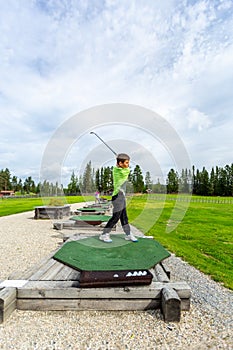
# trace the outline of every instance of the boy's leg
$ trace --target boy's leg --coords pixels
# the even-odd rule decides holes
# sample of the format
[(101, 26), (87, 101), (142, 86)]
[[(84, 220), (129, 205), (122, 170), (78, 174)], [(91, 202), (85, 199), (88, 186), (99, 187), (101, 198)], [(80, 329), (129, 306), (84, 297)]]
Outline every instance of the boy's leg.
[(115, 212), (109, 220), (103, 230), (103, 234), (110, 233), (112, 229), (116, 224), (120, 218), (121, 214), (121, 212)]
[(128, 223), (128, 218), (126, 210), (126, 208), (124, 208), (121, 213), (120, 218), (121, 224), (124, 231), (126, 235), (129, 235), (130, 233), (130, 227)]
[(126, 209), (127, 208), (123, 209), (120, 217), (122, 227), (126, 235), (125, 239), (127, 240), (131, 240), (133, 242), (138, 242), (138, 240), (130, 231), (130, 227), (128, 223), (128, 218)]
[(122, 207), (121, 213), (120, 215), (120, 219), (122, 227), (126, 235), (125, 239), (128, 240), (132, 240), (130, 241), (136, 242), (138, 241), (136, 237), (130, 232), (130, 227), (128, 222), (128, 218), (126, 208), (126, 202), (124, 194), (122, 193), (121, 201)]
[(102, 233), (99, 237), (99, 239), (107, 243), (111, 243), (112, 241), (112, 239), (110, 237), (110, 233), (115, 224), (117, 223), (120, 217), (121, 212), (115, 212), (111, 218), (109, 220), (104, 228)]
[(111, 243), (112, 241), (109, 234), (120, 218), (121, 214), (122, 200), (121, 196), (117, 195), (116, 195), (112, 197), (113, 210), (113, 214), (112, 216), (107, 223), (103, 230), (103, 231), (102, 235), (100, 235), (99, 239), (108, 243)]

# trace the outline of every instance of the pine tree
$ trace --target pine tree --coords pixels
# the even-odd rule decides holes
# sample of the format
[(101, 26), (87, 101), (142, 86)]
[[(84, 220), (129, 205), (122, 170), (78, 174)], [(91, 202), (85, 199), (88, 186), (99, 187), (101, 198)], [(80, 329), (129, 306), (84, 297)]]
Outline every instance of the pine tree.
[(147, 171), (145, 177), (145, 182), (146, 190), (152, 190), (152, 187), (153, 183), (151, 179), (151, 176), (149, 171)]
[(101, 192), (101, 188), (102, 190), (101, 185), (100, 172), (98, 168), (95, 173), (95, 186), (98, 191)]
[(210, 193), (210, 184), (208, 171), (207, 171), (204, 166), (201, 174), (200, 194), (202, 195), (206, 195), (207, 197)]
[(219, 175), (219, 187), (220, 191), (219, 195), (222, 196), (226, 196), (227, 194), (227, 173), (225, 169), (224, 168), (220, 168)]
[(35, 187), (36, 189), (35, 183), (32, 179), (30, 175), (29, 177), (25, 179), (23, 186), (23, 190), (28, 194), (31, 192), (35, 193)]
[(215, 195), (216, 193), (216, 178), (214, 168), (212, 167), (210, 175), (210, 195)]
[(7, 168), (6, 167), (4, 171), (3, 168), (0, 172), (0, 190), (10, 190), (12, 189), (11, 182), (11, 174), (9, 169)]
[(192, 181), (191, 176), (191, 172), (187, 170), (187, 167), (186, 169), (182, 169), (181, 177), (179, 179), (179, 191), (183, 193), (190, 193), (191, 189), (191, 183)]
[(108, 192), (107, 193), (112, 190), (113, 190), (113, 183), (111, 173), (112, 175), (112, 169), (108, 166), (109, 167), (105, 167), (103, 173), (103, 188), (104, 192)]
[(71, 175), (70, 182), (68, 185), (67, 192), (69, 194), (76, 194), (80, 192), (78, 181), (78, 179), (73, 170)]
[(13, 176), (12, 179), (11, 184), (12, 190), (17, 191), (19, 190), (18, 185), (18, 180), (17, 176)]
[(88, 164), (87, 164), (83, 175), (82, 190), (83, 193), (92, 193), (94, 190), (94, 186), (93, 172), (92, 169), (91, 162), (90, 160)]
[(167, 193), (176, 193), (178, 192), (179, 184), (178, 173), (173, 170), (175, 169), (171, 169), (168, 174), (167, 177), (166, 184), (167, 182)]
[(144, 184), (143, 177), (141, 169), (139, 165), (136, 165), (134, 169), (132, 177), (133, 181), (134, 192), (143, 192), (144, 190)]

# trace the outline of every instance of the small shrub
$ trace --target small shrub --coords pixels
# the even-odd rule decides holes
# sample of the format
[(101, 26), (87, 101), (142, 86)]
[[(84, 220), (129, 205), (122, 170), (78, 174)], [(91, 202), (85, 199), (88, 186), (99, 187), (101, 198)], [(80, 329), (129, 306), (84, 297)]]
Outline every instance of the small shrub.
[(58, 198), (51, 198), (48, 204), (48, 206), (63, 206), (64, 204), (63, 200)]

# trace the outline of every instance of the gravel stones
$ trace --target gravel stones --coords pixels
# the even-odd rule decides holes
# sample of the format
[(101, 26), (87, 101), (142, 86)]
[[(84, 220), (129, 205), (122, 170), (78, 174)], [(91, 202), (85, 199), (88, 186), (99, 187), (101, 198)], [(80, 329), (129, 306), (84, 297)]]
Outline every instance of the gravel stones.
[[(197, 270), (176, 256), (172, 256), (165, 260), (171, 271), (171, 280), (183, 280), (188, 282), (192, 290), (191, 310), (187, 312), (182, 312), (180, 323), (165, 323), (159, 310), (152, 310), (143, 312), (113, 311), (70, 311), (60, 312), (24, 311), (16, 310), (6, 322), (0, 325), (0, 349), (32, 350), (53, 350), (72, 349), (89, 350), (102, 349), (107, 350), (138, 349), (161, 349), (165, 350), (182, 349), (233, 349), (232, 331), (233, 299), (233, 293)], [(39, 261), (58, 247), (62, 242), (62, 236), (52, 228), (53, 220), (33, 220), (34, 212), (29, 212), (0, 218), (0, 280), (6, 279), (17, 270), (24, 271)], [(79, 208), (76, 203), (72, 209)]]

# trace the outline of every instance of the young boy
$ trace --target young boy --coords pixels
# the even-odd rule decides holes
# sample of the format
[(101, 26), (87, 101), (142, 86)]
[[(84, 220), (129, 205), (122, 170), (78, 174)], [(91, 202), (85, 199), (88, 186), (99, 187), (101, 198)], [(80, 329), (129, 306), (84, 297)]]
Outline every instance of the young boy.
[(113, 168), (113, 180), (114, 190), (112, 195), (113, 213), (112, 217), (110, 218), (105, 227), (102, 234), (100, 235), (99, 239), (107, 243), (111, 243), (113, 241), (110, 237), (110, 233), (112, 229), (119, 219), (120, 219), (122, 227), (126, 235), (125, 238), (126, 240), (130, 240), (133, 242), (138, 242), (137, 238), (130, 232), (130, 227), (128, 223), (128, 219), (126, 209), (126, 202), (124, 192), (122, 186), (126, 183), (128, 176), (130, 172), (129, 166), (130, 158), (127, 154), (122, 153), (117, 155), (117, 164)]

